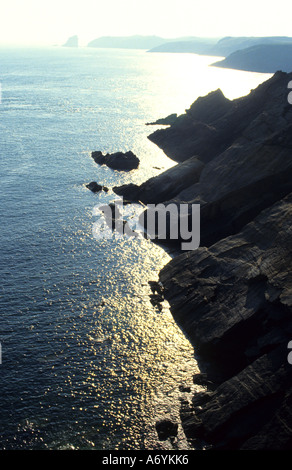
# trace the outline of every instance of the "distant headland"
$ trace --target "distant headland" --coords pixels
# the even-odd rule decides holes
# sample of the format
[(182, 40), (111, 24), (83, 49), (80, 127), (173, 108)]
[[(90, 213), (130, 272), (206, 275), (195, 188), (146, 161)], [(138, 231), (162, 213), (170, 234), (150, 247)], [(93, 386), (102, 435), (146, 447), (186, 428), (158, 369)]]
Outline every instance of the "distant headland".
[(292, 71), (292, 44), (286, 44), (263, 44), (250, 47), (242, 50), (238, 50), (232, 53), (223, 60), (212, 64), (214, 66), (228, 68), (265, 73), (274, 73), (277, 69), (288, 73)]
[[(191, 53), (224, 58), (224, 60), (214, 62), (213, 66), (242, 70), (264, 73), (274, 73), (279, 70), (286, 72), (292, 71), (292, 37), (281, 36), (259, 37), (225, 37), (221, 38), (207, 37), (183, 37), (168, 39), (157, 36), (143, 36), (135, 35), (126, 37), (104, 36), (93, 40), (88, 43), (88, 47), (97, 48), (143, 49), (151, 53)], [(68, 40), (71, 44), (72, 37)]]

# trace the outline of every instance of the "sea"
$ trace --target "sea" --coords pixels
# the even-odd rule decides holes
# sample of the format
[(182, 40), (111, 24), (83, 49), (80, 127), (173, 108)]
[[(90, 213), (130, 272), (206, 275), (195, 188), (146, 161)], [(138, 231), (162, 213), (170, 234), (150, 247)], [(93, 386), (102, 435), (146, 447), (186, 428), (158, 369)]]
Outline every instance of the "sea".
[[(0, 74), (1, 92), (0, 115), (0, 381), (0, 449), (5, 450), (120, 450), (190, 449), (179, 420), (180, 400), (190, 400), (195, 388), (192, 378), (198, 371), (193, 349), (185, 335), (173, 319), (166, 301), (160, 309), (151, 303), (149, 281), (157, 281), (160, 269), (172, 259), (174, 253), (145, 239), (136, 240), (124, 237), (95, 238), (93, 228), (96, 218), (96, 206), (116, 199), (111, 187), (131, 182), (138, 184), (176, 164), (146, 137), (160, 126), (146, 124), (173, 113), (182, 114), (198, 97), (220, 88), (228, 99), (244, 96), (272, 75), (222, 69), (210, 65), (219, 58), (192, 54), (150, 53), (144, 50), (70, 48), (56, 47), (38, 48), (0, 48)], [(107, 153), (132, 150), (140, 160), (139, 168), (130, 172), (115, 171), (94, 162), (90, 153), (97, 150)], [(179, 424), (177, 438), (171, 442), (158, 440), (155, 423), (162, 419), (169, 419)], [(86, 186), (92, 180), (110, 188), (109, 192), (92, 193)]]

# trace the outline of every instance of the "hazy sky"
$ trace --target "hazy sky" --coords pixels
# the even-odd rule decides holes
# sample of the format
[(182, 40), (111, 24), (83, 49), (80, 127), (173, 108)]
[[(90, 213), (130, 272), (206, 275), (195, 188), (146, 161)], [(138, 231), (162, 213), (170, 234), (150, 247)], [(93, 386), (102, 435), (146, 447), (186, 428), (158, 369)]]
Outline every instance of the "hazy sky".
[(156, 35), (168, 38), (183, 36), (211, 36), (215, 37), (228, 36), (256, 36), (279, 35), (292, 36), (292, 0), (240, 0), (122, 0), (1, 0), (0, 11), (0, 44), (46, 45), (61, 44), (65, 42), (69, 36), (78, 34), (81, 45), (86, 45), (90, 40), (104, 35), (119, 36), (127, 36), (136, 34), (147, 35)]

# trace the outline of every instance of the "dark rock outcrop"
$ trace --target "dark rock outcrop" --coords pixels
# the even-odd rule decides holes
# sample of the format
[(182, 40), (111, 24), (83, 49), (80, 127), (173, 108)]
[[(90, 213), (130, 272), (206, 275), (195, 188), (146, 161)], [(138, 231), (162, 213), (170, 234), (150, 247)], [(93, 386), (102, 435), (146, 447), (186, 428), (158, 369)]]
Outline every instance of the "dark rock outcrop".
[(179, 165), (172, 167), (159, 175), (148, 180), (140, 185), (128, 184), (118, 187), (113, 188), (114, 192), (128, 200), (135, 201), (142, 201), (144, 204), (157, 203), (170, 199), (183, 189), (197, 181), (198, 181), (204, 165), (197, 157), (193, 157)]
[[(160, 280), (164, 287), (165, 296), (171, 303), (173, 313), (188, 334), (198, 353), (212, 358), (212, 362), (223, 362), (222, 369), (226, 369), (228, 375), (240, 366), (248, 364), (248, 357), (252, 357), (252, 351), (257, 354), (256, 346), (250, 340), (251, 334), (256, 334), (257, 342), (264, 347), (265, 343), (259, 340), (258, 325), (264, 327), (264, 312), (268, 319), (268, 329), (273, 327), (273, 315), (276, 323), (284, 322), (284, 336), (292, 334), (292, 323), (288, 329), (291, 317), (292, 295), (292, 272), (289, 272), (292, 265), (292, 194), (264, 211), (244, 228), (239, 234), (225, 238), (207, 249), (203, 247), (195, 251), (180, 255), (170, 262), (160, 273)], [(248, 348), (243, 339), (245, 321), (254, 327), (254, 333), (246, 329)], [(239, 339), (242, 346), (239, 359)], [(236, 351), (231, 354), (236, 344)], [(249, 352), (248, 356), (245, 350), (245, 346)]]
[(88, 189), (95, 193), (102, 191), (108, 192), (108, 188), (104, 186), (99, 185), (97, 182), (94, 181), (89, 183), (86, 186)]
[(156, 429), (158, 434), (159, 440), (167, 440), (168, 438), (172, 438), (176, 436), (178, 431), (178, 424), (173, 422), (169, 420), (161, 420), (156, 423)]
[(167, 117), (158, 119), (154, 122), (146, 123), (146, 125), (171, 125), (175, 122), (177, 118), (177, 114), (175, 113), (168, 115)]
[(92, 151), (92, 157), (96, 163), (102, 165), (106, 165), (111, 168), (115, 170), (130, 171), (138, 168), (140, 162), (137, 156), (131, 151), (125, 153), (121, 152), (115, 152), (117, 153), (103, 155), (101, 151)]
[(283, 358), (285, 354), (284, 348), (280, 348), (263, 355), (235, 376), (218, 386), (215, 392), (205, 393), (205, 401), (195, 405), (191, 411), (183, 411), (181, 418), (185, 433), (190, 442), (197, 446), (198, 440), (210, 445), (213, 449), (230, 450), (291, 450), (291, 422), (292, 418), (291, 407), (291, 368)]
[(210, 380), (218, 385), (212, 393), (207, 396), (206, 404), (198, 406), (184, 418), (185, 429), (190, 438), (199, 438), (219, 448), (288, 449), (292, 444), (290, 403), (292, 391), (292, 368), (287, 359), (287, 346), (292, 337), (292, 225), (292, 193), (264, 211), (238, 234), (224, 239), (208, 248), (200, 248), (194, 252), (188, 252), (175, 258), (160, 272), (160, 280), (164, 287), (165, 298), (169, 301), (173, 315), (193, 345), (200, 365)]
[(288, 360), (288, 345), (292, 338), (292, 106), (287, 103), (288, 84), (292, 79), (292, 74), (278, 72), (247, 96), (233, 101), (226, 100), (219, 90), (196, 101), (184, 115), (177, 118), (174, 124), (167, 129), (156, 131), (153, 139), (173, 158), (181, 163), (171, 169), (177, 177), (184, 165), (196, 161), (201, 165), (198, 173), (169, 180), (169, 173), (165, 172), (141, 185), (124, 188), (145, 203), (201, 204), (201, 245), (199, 249), (179, 254), (166, 265), (159, 276), (163, 289), (163, 296), (169, 303), (173, 316), (193, 345), (201, 375), (194, 378), (194, 382), (205, 386), (207, 391), (194, 394), (192, 406), (182, 406), (181, 412), (182, 424), (187, 438), (196, 448), (272, 450), (292, 449), (292, 367)]
[[(138, 186), (131, 184), (113, 188), (115, 192), (129, 200), (140, 201), (145, 204), (170, 203), (176, 204), (179, 212), (181, 203), (192, 205), (198, 203), (201, 207), (201, 246), (209, 246), (223, 238), (236, 233), (240, 230), (263, 210), (282, 198), (292, 191), (292, 106), (287, 103), (287, 85), (292, 75), (279, 73), (273, 77), (241, 100), (237, 104), (225, 99), (221, 92), (217, 91), (195, 102), (185, 116), (179, 117), (180, 125), (180, 139), (173, 141), (174, 147), (184, 145), (182, 135), (188, 132), (190, 120), (194, 119), (195, 127), (202, 118), (208, 126), (214, 119), (219, 123), (216, 132), (217, 142), (221, 142), (221, 148), (227, 147), (217, 155), (218, 147), (209, 149), (210, 141), (205, 142), (204, 133), (189, 142), (190, 150), (194, 144), (195, 149), (204, 154), (188, 159)], [(238, 120), (232, 123), (233, 128), (242, 127), (241, 131), (233, 141), (234, 134), (228, 135), (225, 119), (231, 125), (231, 117)], [(175, 244), (180, 245), (182, 241), (179, 236)], [(265, 108), (263, 112), (253, 101)], [(169, 224), (165, 242), (169, 239)], [(207, 106), (208, 113), (204, 107), (204, 102)], [(222, 106), (216, 106), (219, 100)], [(225, 116), (220, 118), (220, 112)], [(206, 148), (209, 152), (206, 158)]]
[(291, 156), (292, 140), (292, 125), (288, 125), (285, 129), (273, 135), (262, 143), (252, 146), (232, 146), (205, 166), (197, 183), (176, 195), (172, 202), (179, 204), (183, 202), (196, 202), (201, 204), (201, 246), (209, 246), (222, 238), (236, 233), (263, 210), (282, 198), (292, 191), (292, 160)]
[[(231, 101), (226, 99), (220, 90), (198, 99), (185, 114), (177, 117), (169, 128), (156, 131), (149, 137), (179, 164), (139, 185), (131, 184), (113, 188), (114, 192), (128, 201), (139, 201), (144, 204), (173, 203), (178, 207), (182, 204), (201, 204), (201, 243), (199, 249), (178, 254), (160, 271), (159, 284), (151, 284), (152, 293), (150, 299), (157, 308), (165, 298), (169, 303), (173, 316), (193, 345), (201, 374), (194, 377), (194, 382), (207, 388), (194, 395), (191, 406), (183, 404), (181, 410), (182, 423), (186, 436), (195, 448), (280, 450), (292, 448), (292, 366), (288, 360), (288, 344), (292, 339), (292, 108), (288, 101), (288, 84), (292, 79), (292, 74), (279, 72), (245, 97)], [(163, 439), (176, 433), (164, 423), (159, 430)], [(96, 157), (104, 158), (100, 151)], [(167, 233), (165, 243), (170, 243)]]
[(198, 155), (201, 160), (207, 163), (231, 146), (243, 146), (248, 147), (265, 140), (273, 134), (285, 128), (292, 115), (292, 110), (287, 101), (287, 84), (292, 78), (292, 74), (277, 72), (273, 77), (260, 85), (247, 96), (230, 101), (224, 96), (220, 90), (210, 93), (206, 96), (198, 98), (186, 113), (178, 117), (172, 126), (157, 130), (149, 136), (150, 140), (160, 147), (169, 157), (178, 162), (184, 161), (194, 155)]

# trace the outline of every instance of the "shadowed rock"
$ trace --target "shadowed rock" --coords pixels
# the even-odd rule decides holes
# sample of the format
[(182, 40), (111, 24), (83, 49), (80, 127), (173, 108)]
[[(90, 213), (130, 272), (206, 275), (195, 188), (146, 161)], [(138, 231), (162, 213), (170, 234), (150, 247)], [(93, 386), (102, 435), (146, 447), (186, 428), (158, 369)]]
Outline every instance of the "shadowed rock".
[(133, 152), (129, 151), (125, 153), (121, 152), (115, 152), (117, 153), (103, 155), (101, 151), (92, 151), (92, 157), (96, 163), (102, 165), (106, 165), (111, 168), (115, 170), (130, 171), (138, 168), (139, 164), (139, 159), (135, 156)]
[(176, 161), (183, 161), (193, 155), (198, 155), (202, 161), (207, 162), (219, 155), (231, 145), (243, 145), (247, 147), (265, 140), (273, 133), (285, 128), (287, 124), (287, 119), (291, 119), (292, 108), (287, 101), (287, 86), (292, 77), (292, 73), (288, 74), (278, 71), (272, 78), (260, 85), (247, 96), (230, 101), (218, 90), (210, 93), (206, 96), (198, 98), (184, 115), (179, 116), (171, 127), (160, 129), (150, 135), (149, 139), (160, 147), (168, 156)]
[(175, 113), (173, 114), (166, 116), (168, 117), (158, 119), (154, 122), (146, 123), (146, 125), (171, 125), (175, 122), (177, 118), (177, 114)]
[[(206, 161), (199, 174), (192, 178), (191, 172), (185, 182), (181, 178), (171, 192), (162, 191), (168, 187), (162, 181), (164, 173), (140, 186), (125, 187), (121, 189), (132, 193), (133, 197), (147, 203), (152, 202), (175, 203), (179, 208), (180, 204), (197, 204), (201, 204), (201, 246), (209, 246), (223, 238), (236, 233), (262, 211), (292, 191), (292, 106), (287, 103), (287, 85), (292, 78), (292, 74), (277, 73), (246, 97), (233, 101), (226, 100), (220, 92), (216, 92), (196, 101), (184, 116), (178, 118), (179, 126), (173, 125), (167, 130), (158, 131), (167, 140), (167, 144), (184, 154), (181, 146), (190, 145), (190, 153), (196, 150), (201, 150), (197, 157), (200, 162)], [(218, 148), (211, 139), (205, 139), (204, 132), (198, 135), (194, 132), (188, 141), (190, 124), (201, 126), (203, 120), (205, 126), (214, 128), (214, 119), (217, 123), (215, 134), (221, 143)], [(180, 166), (183, 162), (175, 167), (178, 176)], [(177, 246), (181, 244), (182, 239), (177, 238)], [(242, 129), (234, 134), (232, 129)], [(226, 147), (222, 152), (218, 151), (220, 147)], [(169, 241), (168, 233), (165, 242)]]
[(167, 438), (175, 437), (177, 434), (178, 428), (178, 424), (173, 422), (169, 420), (161, 420), (156, 423), (156, 429), (158, 434), (159, 440), (163, 441), (169, 439)]
[[(218, 90), (198, 99), (184, 115), (177, 117), (169, 128), (157, 131), (149, 137), (179, 164), (139, 185), (131, 184), (113, 188), (116, 193), (131, 201), (140, 201), (145, 204), (172, 203), (178, 207), (182, 204), (201, 204), (201, 248), (178, 255), (164, 267), (159, 276), (164, 299), (169, 302), (173, 316), (193, 345), (202, 376), (194, 378), (195, 383), (205, 384), (207, 390), (194, 395), (192, 405), (181, 410), (182, 422), (187, 439), (196, 445), (201, 442), (219, 449), (292, 449), (292, 412), (292, 366), (287, 362), (288, 344), (292, 339), (292, 152), (292, 107), (287, 100), (292, 74), (279, 72), (245, 97), (230, 101)], [(154, 291), (152, 300), (159, 301), (158, 292)]]
[(186, 432), (190, 438), (199, 438), (220, 448), (289, 448), (291, 444), (291, 413), (288, 409), (291, 401), (292, 383), (292, 369), (287, 360), (287, 346), (292, 336), (292, 226), (292, 193), (263, 212), (237, 235), (226, 238), (213, 245), (209, 249), (203, 248), (176, 257), (160, 272), (160, 280), (164, 287), (164, 294), (171, 306), (172, 314), (192, 343), (202, 369), (211, 381), (219, 384), (214, 393), (204, 406), (194, 410), (193, 414), (186, 417), (184, 424)]
[[(292, 449), (292, 430), (292, 366), (287, 362), (288, 344), (292, 338), (292, 154), (292, 106), (287, 103), (287, 87), (292, 75), (279, 72), (245, 97), (227, 103), (216, 93), (196, 102), (184, 116), (178, 118), (173, 127), (155, 132), (153, 140), (173, 158), (182, 161), (195, 152), (205, 165), (197, 181), (187, 185), (170, 200), (163, 202), (183, 203), (201, 203), (201, 247), (195, 251), (189, 251), (174, 258), (160, 273), (165, 299), (169, 302), (173, 316), (193, 345), (203, 379), (195, 378), (196, 383), (204, 383), (208, 390), (194, 395), (192, 408), (181, 410), (182, 423), (187, 439), (196, 446), (201, 441), (218, 449)], [(216, 109), (215, 101), (222, 99), (222, 109)], [(207, 108), (199, 112), (203, 102)]]
[(140, 201), (146, 204), (162, 202), (173, 197), (184, 188), (199, 180), (200, 175), (204, 165), (197, 157), (192, 157), (180, 165), (176, 165), (157, 176), (151, 178), (140, 185), (130, 184), (112, 188), (114, 192), (128, 200), (136, 201)]
[(99, 185), (98, 183), (93, 181), (93, 182), (88, 183), (86, 186), (88, 189), (95, 193), (104, 190), (102, 191), (108, 192), (108, 188), (104, 186)]

